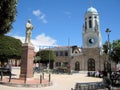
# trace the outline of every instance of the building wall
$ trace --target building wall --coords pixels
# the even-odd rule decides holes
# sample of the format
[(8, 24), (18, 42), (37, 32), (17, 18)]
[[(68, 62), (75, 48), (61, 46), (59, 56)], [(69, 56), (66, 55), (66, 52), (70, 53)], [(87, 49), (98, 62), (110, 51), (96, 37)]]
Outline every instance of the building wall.
[[(106, 54), (101, 54), (101, 50), (98, 48), (90, 48), (76, 49), (78, 50), (82, 50), (78, 52), (80, 53), (74, 53), (73, 49), (72, 51), (73, 47), (71, 46), (69, 51), (71, 51), (68, 53), (71, 53), (69, 57), (69, 55), (67, 56), (57, 56), (55, 62), (53, 63), (58, 63), (57, 62), (61, 63), (62, 66), (62, 63), (67, 63), (65, 67), (67, 67), (67, 64), (71, 65), (70, 66), (71, 71), (85, 71), (89, 71), (89, 68), (92, 68), (87, 66), (89, 65), (87, 64), (92, 64), (88, 62), (91, 58), (94, 62), (94, 69), (90, 69), (90, 71), (103, 70), (104, 70), (104, 64), (107, 60), (108, 62), (108, 56), (104, 55)], [(116, 63), (112, 62), (112, 66), (110, 67), (115, 68), (115, 64)], [(79, 69), (76, 70), (76, 68), (77, 64), (79, 64), (77, 68)], [(59, 67), (54, 64), (55, 66), (53, 67), (57, 68), (55, 67)], [(61, 51), (59, 48), (58, 53), (59, 51), (59, 50)], [(78, 46), (77, 48), (79, 48)], [(74, 50), (76, 50), (75, 48)], [(66, 49), (65, 50), (66, 52)]]

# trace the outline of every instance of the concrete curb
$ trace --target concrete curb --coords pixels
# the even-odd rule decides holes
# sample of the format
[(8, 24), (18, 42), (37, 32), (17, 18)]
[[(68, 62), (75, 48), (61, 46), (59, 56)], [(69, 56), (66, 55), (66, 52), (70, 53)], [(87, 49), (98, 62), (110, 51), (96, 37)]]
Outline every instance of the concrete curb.
[(19, 84), (6, 82), (0, 82), (1, 85), (3, 85), (15, 87), (21, 87), (32, 88), (36, 88), (47, 87), (53, 85), (53, 84), (54, 83), (50, 82), (46, 84)]

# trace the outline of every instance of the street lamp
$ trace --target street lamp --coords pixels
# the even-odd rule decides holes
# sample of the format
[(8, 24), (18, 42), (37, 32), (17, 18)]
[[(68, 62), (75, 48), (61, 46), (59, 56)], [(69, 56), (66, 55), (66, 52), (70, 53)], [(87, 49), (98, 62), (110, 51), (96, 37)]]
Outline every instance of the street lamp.
[(110, 49), (110, 38), (109, 38), (111, 30), (108, 28), (107, 27), (106, 32), (108, 35), (108, 52)]
[(108, 35), (108, 44), (107, 42), (108, 49), (108, 60), (110, 63), (109, 70), (110, 68), (110, 79), (111, 77), (111, 67), (110, 54), (110, 36), (109, 38), (111, 30), (108, 28), (107, 27), (106, 32)]

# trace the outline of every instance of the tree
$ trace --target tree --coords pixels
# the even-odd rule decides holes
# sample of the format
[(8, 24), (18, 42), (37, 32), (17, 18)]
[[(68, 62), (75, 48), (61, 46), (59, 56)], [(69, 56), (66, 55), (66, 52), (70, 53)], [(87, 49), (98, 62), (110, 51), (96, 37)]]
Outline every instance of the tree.
[(105, 58), (104, 65), (104, 70), (107, 71), (111, 71), (111, 64), (109, 60), (110, 60), (111, 47), (111, 43), (109, 42), (105, 42), (103, 45), (103, 51), (104, 53), (103, 54)]
[(104, 45), (103, 43), (103, 50), (106, 55), (108, 52), (108, 48), (107, 43), (106, 41)]
[(50, 67), (53, 67), (53, 65), (52, 65), (54, 61), (56, 58), (56, 57), (53, 51), (51, 50), (42, 50), (38, 52), (37, 52), (36, 56), (38, 59), (38, 55), (40, 59), (37, 61), (39, 62), (47, 64), (50, 63)]
[(110, 55), (114, 62), (115, 60), (116, 63), (120, 62), (120, 40), (115, 40), (114, 42), (113, 40), (112, 46), (111, 55)]
[[(111, 50), (111, 46), (112, 46), (110, 42), (105, 42), (103, 45), (103, 51), (105, 54), (109, 54), (109, 50)], [(109, 48), (108, 46), (109, 43)]]
[(17, 1), (18, 0), (0, 0), (0, 34), (5, 34), (11, 30), (12, 26), (12, 24), (15, 20), (16, 15), (17, 11), (16, 9)]
[(53, 51), (51, 50), (42, 50), (38, 52), (37, 52), (36, 56), (40, 56), (41, 61), (44, 61), (49, 62), (49, 60), (52, 61), (56, 60), (55, 59), (55, 55)]
[(21, 47), (22, 49), (21, 45), (22, 47), (22, 42), (18, 39), (8, 36), (0, 35), (0, 61), (3, 62), (7, 61), (9, 59), (20, 59), (21, 57)]

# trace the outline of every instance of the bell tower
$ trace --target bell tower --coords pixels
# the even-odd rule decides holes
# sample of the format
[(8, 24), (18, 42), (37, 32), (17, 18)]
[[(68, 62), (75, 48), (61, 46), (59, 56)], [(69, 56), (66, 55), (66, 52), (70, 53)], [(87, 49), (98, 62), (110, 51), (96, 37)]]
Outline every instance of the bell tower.
[(88, 8), (85, 14), (84, 19), (83, 29), (82, 33), (83, 41), (83, 48), (97, 48), (101, 47), (102, 43), (102, 39), (100, 29), (99, 16), (97, 10), (91, 6), (92, 7)]

